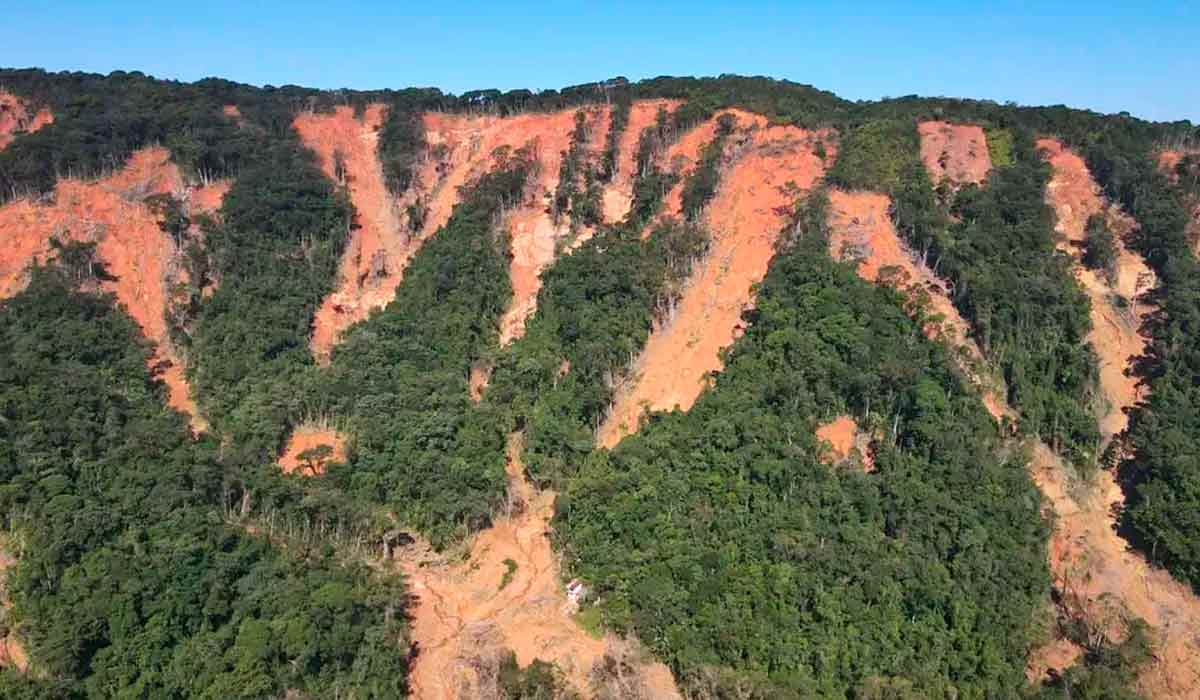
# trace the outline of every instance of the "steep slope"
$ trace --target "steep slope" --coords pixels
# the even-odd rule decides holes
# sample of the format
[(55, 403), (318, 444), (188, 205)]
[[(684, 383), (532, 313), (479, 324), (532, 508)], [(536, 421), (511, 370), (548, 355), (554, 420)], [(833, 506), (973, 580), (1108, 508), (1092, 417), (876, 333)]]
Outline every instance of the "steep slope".
[(169, 405), (191, 416), (194, 431), (205, 428), (185, 381), (181, 359), (170, 345), (165, 315), (171, 299), (173, 285), (186, 279), (176, 244), (159, 226), (162, 217), (146, 201), (151, 195), (173, 195), (195, 211), (212, 211), (230, 185), (222, 180), (205, 187), (194, 188), (187, 186), (165, 147), (153, 147), (136, 152), (124, 168), (107, 177), (92, 182), (66, 178), (57, 184), (52, 202), (44, 203), (22, 198), (0, 207), (0, 235), (6, 243), (0, 255), (0, 297), (10, 297), (27, 285), (27, 268), (33, 261), (43, 261), (52, 254), (51, 239), (96, 243), (96, 254), (114, 280), (101, 281), (101, 286), (115, 295), (156, 348), (151, 361), (168, 387)]
[[(785, 225), (798, 191), (810, 188), (824, 173), (825, 161), (816, 155), (816, 144), (823, 144), (830, 159), (836, 150), (828, 134), (781, 126), (762, 127), (755, 118), (741, 121), (749, 126), (708, 209), (705, 222), (711, 232), (711, 248), (693, 273), (672, 316), (651, 335), (626, 387), (619, 390), (612, 409), (598, 433), (598, 444), (610, 448), (635, 429), (645, 410), (688, 409), (703, 389), (706, 375), (721, 368), (720, 352), (738, 336), (743, 309), (753, 303), (752, 286), (761, 281), (774, 254), (777, 237)], [(687, 151), (671, 150), (684, 157)]]
[(617, 223), (628, 213), (632, 202), (634, 182), (639, 173), (635, 172), (637, 165), (637, 146), (643, 131), (654, 124), (660, 110), (671, 112), (681, 104), (680, 100), (655, 99), (634, 101), (631, 105), (628, 121), (625, 129), (622, 133), (618, 145), (617, 168), (610, 182), (604, 187), (602, 202), (604, 220), (609, 223)]
[(326, 360), (342, 332), (351, 325), (366, 318), (370, 312), (391, 302), (409, 259), (422, 240), (403, 229), (397, 202), (387, 190), (378, 154), (378, 131), (386, 115), (386, 106), (373, 104), (358, 118), (350, 106), (337, 107), (332, 114), (302, 113), (295, 118), (294, 126), (304, 144), (317, 153), (321, 169), (331, 179), (346, 187), (357, 212), (357, 222), (343, 253), (337, 289), (324, 300), (313, 321), (312, 350), (318, 358)]
[[(1078, 498), (1056, 456), (1039, 444), (1034, 453), (1037, 481), (1053, 506), (1058, 519), (1051, 542), (1052, 565), (1061, 591), (1102, 630), (1120, 630), (1115, 618), (1126, 613), (1141, 617), (1155, 629), (1159, 645), (1157, 660), (1142, 673), (1138, 686), (1151, 698), (1192, 698), (1200, 691), (1200, 670), (1193, 661), (1200, 657), (1200, 598), (1161, 569), (1153, 568), (1118, 535), (1116, 519), (1125, 499), (1112, 470), (1098, 471), (1095, 486)], [(1089, 340), (1101, 361), (1100, 387), (1107, 405), (1099, 422), (1106, 441), (1125, 429), (1127, 422), (1125, 411), (1141, 399), (1141, 386), (1131, 372), (1131, 362), (1145, 351), (1147, 339), (1137, 331), (1152, 308), (1134, 301), (1140, 293), (1156, 286), (1156, 278), (1140, 257), (1127, 250), (1121, 238), (1137, 224), (1103, 199), (1083, 160), (1054, 139), (1040, 139), (1037, 145), (1054, 170), (1045, 196), (1057, 215), (1056, 230), (1065, 237), (1059, 245), (1075, 259), (1075, 274), (1090, 298), (1093, 327)], [(1103, 215), (1114, 235), (1117, 252), (1113, 282), (1081, 264), (1078, 247), (1087, 239), (1086, 225), (1092, 215)], [(1132, 302), (1128, 309), (1118, 308), (1113, 302), (1114, 294)]]
[(20, 134), (34, 132), (54, 121), (53, 115), (48, 108), (43, 107), (31, 116), (26, 105), (22, 100), (11, 94), (0, 90), (0, 151), (4, 148)]
[[(1127, 613), (1143, 618), (1154, 628), (1160, 643), (1157, 662), (1143, 672), (1138, 686), (1152, 698), (1191, 698), (1200, 686), (1200, 671), (1194, 667), (1200, 620), (1200, 600), (1164, 571), (1150, 568), (1116, 532), (1114, 514), (1123, 498), (1109, 471), (1100, 471), (1094, 492), (1080, 494), (1061, 459), (1041, 441), (1031, 443), (1029, 469), (1054, 516), (1055, 525), (1050, 544), (1050, 569), (1070, 614), (1081, 617), (1094, 628), (1117, 635), (1124, 629), (1121, 616)], [(879, 274), (889, 266), (897, 267), (931, 293), (931, 307), (944, 316), (948, 339), (964, 348), (967, 358), (981, 358), (979, 350), (966, 335), (968, 326), (945, 296), (945, 285), (901, 245), (888, 215), (888, 200), (883, 194), (830, 192), (830, 252), (837, 257), (845, 251), (860, 256), (859, 274), (872, 281), (891, 283), (895, 276)], [(1116, 314), (1098, 282), (1092, 314), (1097, 324), (1113, 330), (1093, 330), (1093, 341), (1103, 361), (1101, 386), (1109, 403), (1102, 422), (1107, 436), (1123, 428), (1125, 417), (1121, 409), (1136, 399), (1136, 384), (1123, 374), (1130, 358), (1126, 352), (1144, 340), (1127, 338), (1110, 342), (1107, 333), (1136, 333), (1126, 316)], [(1089, 215), (1106, 210), (1081, 161), (1053, 141), (1040, 142), (1056, 171), (1046, 198), (1059, 215), (1059, 230), (1070, 240), (1078, 240)], [(1082, 653), (1065, 639), (1031, 653), (1030, 678), (1040, 678), (1048, 667), (1061, 671)], [(983, 400), (996, 419), (1015, 416), (1001, 389), (984, 387)], [(1117, 287), (1128, 292), (1144, 267), (1123, 255)], [(1108, 215), (1127, 226), (1131, 223), (1112, 210)]]
[(942, 121), (926, 121), (918, 124), (921, 157), (935, 185), (945, 179), (956, 185), (970, 183), (979, 184), (985, 179), (991, 168), (991, 161), (983, 129), (975, 125), (953, 124)]
[[(497, 149), (516, 150), (527, 146), (533, 149), (539, 168), (520, 205), (506, 214), (513, 256), (510, 268), (514, 298), (500, 328), (501, 343), (506, 345), (523, 334), (525, 322), (535, 309), (540, 273), (570, 241), (571, 228), (565, 216), (556, 225), (550, 212), (550, 200), (556, 187), (564, 153), (570, 148), (576, 109), (548, 113), (527, 113), (505, 118), (465, 114), (428, 113), (424, 118), (426, 139), (431, 154), (417, 174), (422, 193), (418, 198), (425, 211), (423, 231), (430, 233), (445, 223), (458, 199), (458, 189), (481, 171)], [(586, 111), (593, 152), (608, 118), (608, 108), (594, 108)]]
[[(521, 459), (522, 435), (513, 433), (507, 442), (509, 501), (506, 514), (474, 538), (461, 562), (452, 563), (418, 543), (397, 555), (416, 599), (411, 632), (418, 649), (410, 674), (414, 697), (430, 700), (448, 700), (481, 696), (480, 665), (502, 648), (513, 649), (521, 667), (540, 659), (558, 664), (576, 690), (589, 697), (589, 675), (607, 654), (615, 653), (619, 640), (594, 638), (572, 618), (577, 606), (561, 585), (558, 559), (547, 536), (554, 511), (555, 493), (535, 490), (527, 481)], [(639, 668), (641, 682), (653, 698), (678, 698), (669, 670), (660, 663), (648, 663)]]

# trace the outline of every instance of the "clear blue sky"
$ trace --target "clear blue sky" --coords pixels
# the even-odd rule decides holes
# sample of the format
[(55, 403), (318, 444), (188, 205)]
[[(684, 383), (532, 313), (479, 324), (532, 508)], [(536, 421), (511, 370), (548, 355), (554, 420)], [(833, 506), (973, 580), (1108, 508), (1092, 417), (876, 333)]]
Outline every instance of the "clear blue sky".
[(465, 3), (441, 0), (420, 3), (337, 0), (267, 3), (196, 0), (192, 2), (10, 2), (4, 11), (0, 65), (105, 72), (120, 68), (189, 81), (212, 75), (255, 84), (361, 88), (435, 86), (454, 93), (482, 87), (545, 89), (621, 75), (634, 79), (664, 75), (762, 74), (808, 83), (854, 100), (910, 94), (976, 97), (1030, 104), (1065, 104), (1107, 112), (1126, 111), (1151, 120), (1200, 119), (1200, 1), (981, 2), (932, 0), (907, 6), (886, 2), (648, 2)]

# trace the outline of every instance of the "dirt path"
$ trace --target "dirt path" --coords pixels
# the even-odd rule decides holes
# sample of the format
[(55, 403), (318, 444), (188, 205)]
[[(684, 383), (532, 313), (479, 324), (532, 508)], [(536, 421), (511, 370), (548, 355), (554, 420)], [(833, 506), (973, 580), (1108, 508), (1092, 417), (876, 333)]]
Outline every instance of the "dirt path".
[(982, 126), (953, 124), (942, 121), (926, 121), (918, 124), (921, 157), (935, 185), (945, 179), (956, 185), (969, 183), (980, 184), (985, 180), (992, 166), (985, 136)]
[(6, 243), (0, 251), (0, 298), (9, 297), (25, 288), (28, 282), (27, 269), (32, 262), (48, 259), (51, 238), (95, 243), (98, 256), (115, 280), (101, 283), (102, 288), (112, 293), (156, 347), (151, 362), (168, 388), (168, 405), (189, 415), (195, 433), (206, 429), (185, 382), (182, 362), (169, 342), (165, 316), (172, 285), (187, 278), (176, 246), (169, 235), (159, 228), (160, 216), (144, 203), (149, 195), (170, 194), (181, 199), (190, 211), (214, 211), (230, 184), (222, 180), (200, 188), (187, 186), (165, 147), (153, 147), (135, 152), (121, 170), (98, 180), (61, 179), (50, 204), (22, 198), (0, 207), (0, 239)]
[(302, 113), (295, 118), (294, 125), (304, 144), (317, 153), (321, 169), (334, 182), (345, 185), (357, 213), (356, 226), (351, 232), (341, 259), (337, 289), (324, 300), (314, 317), (311, 344), (314, 355), (325, 363), (344, 330), (392, 300), (409, 261), (425, 238), (410, 234), (399, 208), (399, 202), (387, 189), (378, 152), (378, 130), (386, 119), (387, 108), (375, 103), (366, 108), (361, 118), (356, 118), (353, 107), (341, 106), (330, 114)]
[[(836, 148), (828, 134), (808, 132), (794, 127), (761, 127), (757, 120), (739, 118), (740, 128), (730, 147), (736, 152), (707, 211), (705, 222), (711, 233), (710, 251), (696, 266), (671, 318), (653, 331), (626, 384), (617, 391), (613, 407), (596, 436), (600, 446), (612, 448), (622, 437), (636, 430), (645, 410), (689, 409), (704, 388), (708, 373), (721, 370), (720, 351), (741, 335), (741, 314), (753, 301), (751, 287), (763, 279), (775, 250), (775, 245), (799, 190), (809, 189), (824, 172), (825, 162), (814, 152), (818, 143), (823, 144), (830, 160), (835, 157)], [(702, 145), (712, 139), (693, 139)]]
[[(487, 660), (506, 647), (513, 650), (521, 667), (540, 659), (557, 664), (577, 690), (589, 698), (589, 672), (616, 641), (593, 638), (573, 619), (574, 607), (560, 583), (558, 561), (547, 537), (554, 508), (554, 492), (536, 490), (527, 482), (521, 460), (522, 436), (513, 433), (508, 443), (509, 513), (473, 539), (464, 559), (452, 563), (417, 544), (396, 554), (415, 599), (411, 632), (418, 651), (410, 676), (414, 697), (426, 700), (444, 700), (479, 697)], [(653, 698), (677, 698), (669, 670), (654, 662), (642, 668), (643, 682)]]
[(12, 94), (0, 90), (0, 150), (4, 150), (20, 133), (32, 133), (54, 121), (53, 114), (45, 107), (30, 115), (25, 102)]

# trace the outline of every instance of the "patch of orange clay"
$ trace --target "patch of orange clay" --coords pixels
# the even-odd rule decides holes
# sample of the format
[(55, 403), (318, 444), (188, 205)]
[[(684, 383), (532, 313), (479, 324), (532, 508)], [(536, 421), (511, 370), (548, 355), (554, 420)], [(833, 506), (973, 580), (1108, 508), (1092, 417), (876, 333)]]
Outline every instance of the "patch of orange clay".
[(29, 114), (28, 108), (23, 100), (7, 92), (0, 91), (0, 151), (8, 146), (19, 134), (35, 132), (54, 121), (53, 115), (48, 108), (42, 108), (32, 115)]
[[(506, 214), (506, 224), (509, 231), (512, 256), (510, 271), (514, 299), (500, 322), (500, 341), (504, 346), (523, 335), (526, 321), (536, 308), (537, 295), (541, 285), (540, 274), (573, 241), (569, 218), (565, 213), (556, 226), (550, 214), (550, 207), (564, 153), (570, 148), (576, 109), (547, 113), (528, 113), (507, 117), (461, 114), (428, 113), (423, 117), (429, 156), (418, 171), (417, 180), (422, 193), (417, 198), (427, 206), (425, 230), (430, 233), (445, 224), (459, 199), (461, 187), (486, 172), (495, 150), (502, 147), (514, 150), (532, 145), (538, 167), (519, 204)], [(609, 114), (608, 107), (586, 108), (589, 141), (587, 157), (593, 157), (601, 149)]]
[(165, 148), (157, 147), (136, 151), (122, 169), (107, 177), (91, 181), (70, 178), (59, 181), (50, 204), (22, 198), (0, 207), (0, 238), (6, 242), (0, 254), (0, 299), (20, 292), (28, 283), (27, 270), (31, 263), (47, 260), (51, 256), (50, 239), (94, 242), (99, 259), (116, 280), (102, 282), (100, 287), (113, 293), (155, 347), (151, 362), (168, 388), (168, 405), (189, 415), (194, 432), (206, 430), (206, 424), (199, 415), (186, 383), (182, 363), (169, 341), (165, 317), (172, 284), (186, 279), (174, 241), (159, 227), (160, 217), (144, 203), (148, 195), (171, 194), (181, 199), (193, 214), (218, 203), (230, 184), (220, 181), (199, 189), (188, 188)]
[[(0, 668), (11, 668), (24, 673), (29, 669), (29, 659), (23, 645), (18, 637), (15, 629), (10, 628), (7, 634), (0, 638)], [(8, 550), (6, 541), (0, 541), (0, 582), (4, 581), (8, 570), (16, 561)], [(7, 591), (0, 585), (0, 606), (7, 612), (11, 607), (11, 602), (8, 598)]]
[(470, 368), (468, 380), (469, 395), (472, 400), (477, 403), (482, 400), (483, 394), (489, 384), (492, 368), (484, 364), (476, 363)]
[(295, 118), (294, 125), (304, 144), (316, 153), (321, 168), (330, 179), (346, 186), (358, 216), (341, 259), (337, 289), (326, 298), (314, 316), (311, 343), (314, 356), (326, 362), (343, 332), (392, 300), (409, 261), (425, 238), (411, 235), (400, 214), (399, 204), (386, 187), (381, 163), (378, 156), (378, 131), (386, 116), (386, 106), (374, 104), (367, 107), (361, 118), (356, 118), (353, 107), (339, 106), (330, 114), (302, 113)]
[(604, 188), (602, 201), (604, 221), (611, 223), (619, 222), (627, 215), (632, 204), (634, 182), (639, 174), (635, 172), (637, 165), (637, 151), (638, 143), (644, 130), (654, 125), (660, 110), (664, 110), (669, 113), (683, 103), (679, 100), (667, 99), (638, 100), (631, 104), (628, 121), (618, 143), (617, 169), (610, 183)]
[(740, 335), (742, 312), (753, 303), (752, 287), (764, 277), (775, 250), (775, 244), (799, 191), (809, 189), (824, 174), (825, 162), (814, 153), (819, 142), (832, 158), (837, 148), (828, 132), (815, 133), (789, 126), (762, 126), (758, 119), (739, 119), (739, 129), (730, 139), (733, 158), (706, 213), (706, 224), (711, 234), (710, 250), (696, 266), (671, 317), (653, 331), (627, 383), (617, 391), (613, 408), (598, 432), (598, 444), (610, 448), (637, 428), (642, 414), (648, 410), (689, 409), (707, 384), (706, 376), (721, 369), (720, 352)]
[(984, 131), (980, 126), (948, 123), (943, 121), (926, 121), (918, 124), (921, 157), (934, 183), (947, 179), (952, 183), (958, 185), (969, 183), (979, 184), (985, 180), (991, 168), (991, 163)]
[[(343, 462), (346, 458), (346, 440), (341, 434), (325, 426), (315, 425), (301, 425), (292, 432), (284, 449), (277, 461), (285, 474), (299, 471), (302, 475), (311, 475), (322, 473), (329, 462)], [(308, 450), (326, 445), (332, 450), (329, 457), (323, 460), (309, 464), (301, 455)]]
[[(492, 650), (512, 648), (521, 667), (539, 659), (558, 665), (575, 689), (589, 698), (589, 673), (614, 641), (591, 637), (573, 618), (577, 606), (568, 598), (560, 581), (558, 559), (546, 537), (554, 510), (554, 492), (535, 490), (526, 480), (521, 460), (522, 438), (514, 433), (508, 443), (509, 504), (505, 515), (496, 519), (492, 527), (475, 535), (463, 560), (453, 564), (420, 543), (396, 553), (413, 595), (411, 636), (418, 650), (409, 675), (414, 697), (427, 700), (479, 697), (479, 681), (470, 659)], [(667, 668), (655, 662), (641, 668), (644, 683), (655, 698), (679, 698)], [(510, 567), (505, 561), (514, 563), (508, 582), (501, 586)]]
[(874, 470), (874, 462), (869, 446), (869, 436), (861, 431), (856, 420), (848, 414), (842, 414), (829, 421), (818, 426), (815, 432), (818, 439), (828, 444), (830, 448), (828, 463), (835, 464), (844, 463), (851, 459), (856, 452), (862, 463), (863, 471), (870, 472)]
[[(660, 207), (659, 221), (668, 217), (682, 218), (682, 195), (684, 186), (688, 177), (694, 170), (700, 159), (703, 148), (714, 140), (718, 121), (715, 116), (698, 124), (681, 135), (679, 139), (670, 145), (660, 159), (665, 170), (678, 176), (676, 183), (667, 192)], [(647, 238), (655, 226), (649, 225), (643, 229), (642, 237)], [(729, 111), (740, 119), (748, 114), (738, 111)], [(755, 123), (762, 118), (755, 115), (749, 115), (751, 123)]]

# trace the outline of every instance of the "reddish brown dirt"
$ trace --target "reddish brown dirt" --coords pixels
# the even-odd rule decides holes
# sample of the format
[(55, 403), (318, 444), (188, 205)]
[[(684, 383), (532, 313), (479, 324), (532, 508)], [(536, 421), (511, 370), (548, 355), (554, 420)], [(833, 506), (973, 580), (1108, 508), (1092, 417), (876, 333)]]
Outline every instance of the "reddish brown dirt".
[(482, 400), (483, 394), (489, 384), (492, 368), (489, 366), (481, 364), (476, 364), (471, 367), (468, 377), (469, 381), (468, 385), (470, 398), (477, 403)]
[(34, 132), (54, 121), (52, 113), (46, 108), (41, 109), (31, 116), (25, 103), (14, 95), (0, 91), (0, 150), (4, 150), (19, 134)]
[(739, 119), (736, 151), (705, 217), (711, 236), (710, 252), (696, 266), (671, 318), (653, 331), (642, 354), (624, 386), (618, 389), (614, 405), (598, 434), (598, 444), (610, 448), (638, 427), (641, 416), (648, 410), (689, 409), (704, 388), (708, 373), (721, 370), (720, 352), (740, 334), (741, 313), (753, 303), (751, 288), (763, 278), (775, 249), (775, 243), (798, 192), (809, 188), (824, 174), (825, 162), (814, 153), (815, 146), (822, 142), (830, 159), (836, 157), (836, 146), (827, 133), (812, 133), (793, 127), (762, 127), (757, 119)]
[(660, 109), (671, 112), (682, 103), (678, 100), (656, 99), (636, 101), (631, 105), (628, 124), (620, 139), (617, 162), (617, 170), (611, 182), (605, 188), (603, 194), (603, 215), (606, 222), (613, 223), (620, 221), (627, 215), (632, 203), (634, 181), (638, 175), (635, 171), (637, 164), (637, 150), (638, 142), (644, 130), (654, 125)]
[[(1058, 588), (1066, 594), (1067, 604), (1079, 611), (1097, 628), (1115, 637), (1121, 633), (1120, 616), (1130, 614), (1145, 619), (1154, 629), (1160, 646), (1154, 663), (1141, 674), (1138, 687), (1150, 698), (1196, 698), (1200, 694), (1200, 598), (1161, 569), (1152, 568), (1116, 534), (1115, 514), (1123, 504), (1123, 495), (1111, 471), (1101, 471), (1089, 490), (1070, 482), (1062, 464), (1043, 444), (1034, 448), (1035, 478), (1058, 515), (1051, 543), (1051, 566)], [(1099, 424), (1106, 440), (1127, 427), (1126, 410), (1143, 397), (1136, 380), (1126, 375), (1131, 359), (1143, 353), (1146, 341), (1136, 330), (1150, 309), (1140, 305), (1129, 313), (1113, 307), (1109, 295), (1115, 291), (1129, 299), (1157, 282), (1142, 260), (1120, 244), (1120, 236), (1137, 225), (1102, 198), (1082, 159), (1053, 139), (1040, 139), (1037, 145), (1054, 170), (1045, 197), (1058, 216), (1056, 229), (1064, 238), (1059, 245), (1075, 259), (1075, 274), (1091, 300), (1093, 329), (1089, 339), (1101, 362), (1100, 388), (1108, 404)], [(1086, 239), (1085, 225), (1089, 216), (1103, 212), (1120, 245), (1114, 284), (1080, 265), (1079, 245)]]
[[(330, 179), (346, 186), (357, 213), (356, 227), (352, 231), (341, 260), (338, 288), (324, 300), (314, 317), (311, 347), (316, 357), (325, 362), (344, 330), (392, 300), (408, 262), (425, 238), (410, 236), (407, 227), (403, 227), (397, 201), (387, 189), (377, 149), (378, 131), (386, 115), (386, 106), (376, 104), (367, 107), (361, 119), (355, 118), (353, 107), (340, 106), (331, 114), (303, 113), (296, 117), (294, 125), (304, 144), (317, 153), (321, 168)], [(338, 170), (340, 156), (342, 172)]]
[(184, 200), (193, 212), (218, 204), (230, 184), (220, 181), (199, 189), (188, 188), (165, 148), (155, 147), (135, 152), (124, 168), (110, 176), (92, 182), (66, 178), (57, 184), (52, 204), (44, 204), (21, 198), (0, 208), (0, 235), (7, 243), (0, 255), (0, 299), (17, 293), (28, 283), (27, 268), (33, 261), (44, 261), (50, 254), (50, 239), (96, 242), (98, 257), (117, 281), (103, 283), (102, 288), (115, 293), (120, 303), (157, 347), (151, 363), (162, 368), (161, 377), (167, 386), (169, 405), (189, 415), (195, 432), (206, 428), (190, 396), (180, 359), (168, 342), (165, 315), (171, 284), (184, 278), (174, 243), (159, 227), (159, 217), (143, 202), (148, 195), (170, 193)]
[[(340, 462), (345, 460), (347, 455), (345, 437), (329, 426), (317, 424), (306, 424), (298, 427), (293, 431), (277, 461), (285, 473), (297, 472), (306, 476), (323, 472), (326, 465), (331, 462)], [(332, 454), (328, 459), (314, 465), (315, 471), (310, 470), (308, 465), (300, 456), (304, 451), (321, 446), (332, 447)]]
[[(667, 148), (666, 153), (661, 156), (661, 165), (665, 170), (678, 175), (678, 181), (666, 194), (661, 205), (659, 220), (668, 217), (680, 218), (682, 214), (682, 192), (687, 178), (693, 171), (701, 156), (701, 150), (715, 138), (717, 123), (715, 116), (691, 128)], [(653, 225), (648, 225), (643, 231), (643, 238), (647, 237), (653, 229)], [(762, 118), (752, 115), (752, 122)], [(736, 112), (737, 117), (745, 113)]]
[[(590, 697), (588, 674), (615, 641), (592, 638), (573, 618), (575, 607), (568, 599), (560, 581), (559, 564), (547, 537), (554, 510), (554, 492), (534, 490), (527, 482), (520, 459), (522, 444), (519, 433), (510, 437), (508, 451), (509, 499), (508, 513), (474, 538), (461, 561), (452, 563), (419, 544), (396, 553), (416, 600), (410, 633), (419, 650), (410, 676), (414, 697), (429, 700), (478, 697), (479, 680), (470, 661), (485, 649), (512, 648), (520, 665), (526, 666), (537, 658), (557, 664), (578, 691)], [(660, 664), (647, 664), (641, 671), (655, 698), (678, 698), (669, 671)], [(506, 559), (516, 564), (508, 583), (501, 586), (508, 568)]]
[(869, 472), (874, 471), (874, 463), (870, 448), (870, 437), (860, 430), (857, 421), (850, 415), (844, 414), (818, 426), (816, 433), (817, 438), (828, 443), (830, 449), (826, 457), (827, 464), (843, 464), (853, 460), (861, 464), (864, 471)]
[[(29, 667), (29, 659), (15, 629), (10, 629), (6, 635), (0, 639), (0, 668), (12, 668), (25, 673)], [(7, 571), (16, 561), (7, 549), (8, 542), (3, 538), (0, 542), (0, 605), (6, 614), (11, 605), (3, 583), (6, 579)]]
[(935, 184), (945, 179), (956, 185), (971, 183), (979, 184), (985, 180), (991, 168), (991, 163), (984, 131), (980, 126), (953, 124), (941, 121), (925, 121), (918, 125), (921, 157)]
[[(486, 171), (497, 148), (517, 149), (529, 145), (533, 145), (539, 167), (520, 204), (506, 215), (512, 254), (510, 272), (514, 295), (513, 302), (501, 321), (500, 338), (505, 345), (523, 335), (525, 322), (535, 309), (541, 273), (569, 245), (577, 232), (571, 232), (569, 217), (563, 216), (557, 226), (552, 220), (549, 210), (563, 155), (570, 147), (576, 109), (549, 113), (529, 113), (505, 118), (457, 114), (428, 113), (424, 117), (426, 138), (431, 153), (416, 176), (421, 192), (417, 197), (428, 206), (424, 230), (430, 233), (446, 223), (459, 197), (459, 188)], [(603, 147), (603, 137), (608, 120), (608, 107), (588, 109), (589, 151), (592, 156)]]

